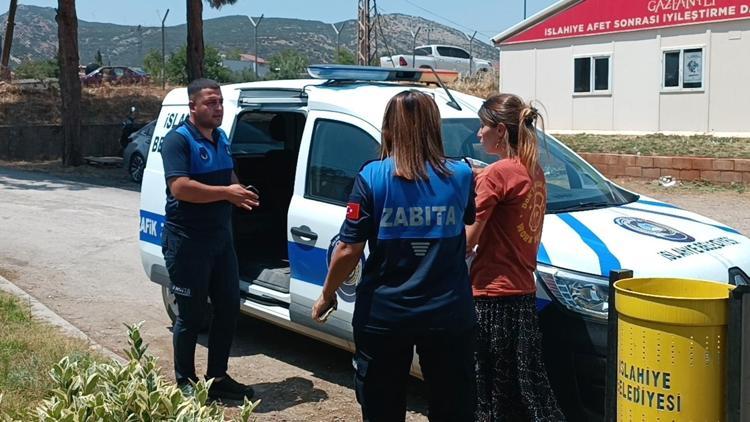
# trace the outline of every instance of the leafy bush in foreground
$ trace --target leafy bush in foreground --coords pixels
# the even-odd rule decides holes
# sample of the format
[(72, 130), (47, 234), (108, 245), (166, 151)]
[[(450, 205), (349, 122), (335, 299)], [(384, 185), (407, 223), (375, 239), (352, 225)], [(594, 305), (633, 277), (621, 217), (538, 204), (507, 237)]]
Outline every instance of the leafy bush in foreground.
[[(160, 374), (156, 358), (146, 353), (148, 346), (143, 344), (140, 332), (140, 324), (128, 326), (129, 348), (126, 352), (129, 360), (125, 365), (115, 361), (107, 363), (98, 363), (91, 360), (76, 360), (66, 356), (49, 371), (54, 384), (47, 399), (27, 415), (26, 420), (78, 422), (115, 420), (121, 421), (224, 421), (224, 409), (214, 403), (207, 404), (210, 382), (200, 381), (195, 387), (195, 397), (187, 397), (172, 383), (168, 381)], [(261, 401), (252, 402), (246, 399), (240, 410), (238, 420), (245, 422), (250, 420), (253, 411)], [(13, 421), (9, 416), (0, 415), (0, 420)]]

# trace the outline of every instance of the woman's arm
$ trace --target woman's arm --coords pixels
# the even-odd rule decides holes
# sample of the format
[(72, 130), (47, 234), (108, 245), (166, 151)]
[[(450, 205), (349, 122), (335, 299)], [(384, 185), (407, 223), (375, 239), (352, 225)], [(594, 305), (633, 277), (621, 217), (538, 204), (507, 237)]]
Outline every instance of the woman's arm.
[(466, 234), (467, 238), (466, 247), (466, 256), (471, 255), (474, 251), (474, 249), (479, 242), (482, 233), (486, 225), (486, 221), (476, 221), (475, 223), (466, 227)]
[(350, 244), (341, 242), (337, 246), (332, 255), (331, 261), (324, 285), (320, 296), (312, 308), (312, 318), (321, 323), (320, 317), (332, 304), (336, 298), (336, 291), (356, 267), (364, 251), (365, 246), (365, 242)]

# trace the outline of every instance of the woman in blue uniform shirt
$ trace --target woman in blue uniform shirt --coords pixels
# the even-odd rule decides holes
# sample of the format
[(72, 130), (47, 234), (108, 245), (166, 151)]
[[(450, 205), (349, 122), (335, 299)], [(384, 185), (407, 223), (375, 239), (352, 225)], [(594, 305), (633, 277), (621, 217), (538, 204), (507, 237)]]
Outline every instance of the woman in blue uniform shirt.
[(387, 105), (382, 128), (381, 159), (364, 165), (356, 179), (340, 234), (340, 242), (333, 255), (322, 293), (312, 310), (312, 317), (320, 322), (326, 310), (335, 304), (337, 289), (354, 269), (368, 242), (370, 250), (358, 288), (352, 324), (356, 349), (355, 358), (356, 365), (355, 390), (365, 421), (404, 421), (406, 406), (406, 388), (415, 345), (428, 391), (430, 421), (472, 421), (476, 398), (473, 354), (475, 315), (465, 258), (465, 224), (473, 224), (475, 213), (472, 170), (466, 162), (447, 159), (444, 155), (438, 106), (429, 95), (413, 89), (397, 94)]

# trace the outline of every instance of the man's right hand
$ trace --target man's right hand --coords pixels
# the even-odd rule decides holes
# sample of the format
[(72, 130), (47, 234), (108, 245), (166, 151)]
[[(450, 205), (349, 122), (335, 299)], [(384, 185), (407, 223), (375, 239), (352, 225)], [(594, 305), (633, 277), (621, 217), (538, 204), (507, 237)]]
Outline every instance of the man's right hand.
[(260, 205), (258, 195), (239, 184), (233, 184), (226, 187), (226, 200), (238, 207), (249, 211)]

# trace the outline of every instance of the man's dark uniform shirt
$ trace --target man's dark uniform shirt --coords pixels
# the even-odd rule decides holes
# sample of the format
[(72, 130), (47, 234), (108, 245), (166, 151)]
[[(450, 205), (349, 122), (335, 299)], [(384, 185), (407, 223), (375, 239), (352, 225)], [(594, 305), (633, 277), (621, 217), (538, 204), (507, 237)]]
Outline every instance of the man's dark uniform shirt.
[[(206, 185), (219, 186), (229, 186), (232, 181), (233, 164), (229, 141), (224, 131), (218, 128), (213, 131), (213, 141), (206, 139), (191, 122), (187, 120), (179, 126), (167, 134), (162, 145), (162, 156), (166, 181), (175, 177), (185, 176)], [(199, 204), (176, 200), (167, 185), (166, 222), (168, 228), (185, 235), (194, 236), (209, 235), (215, 232), (229, 229), (231, 225), (232, 205), (227, 201)]]

